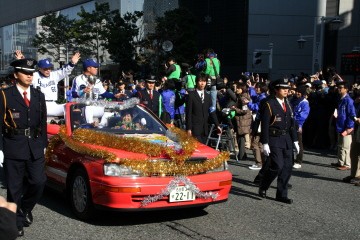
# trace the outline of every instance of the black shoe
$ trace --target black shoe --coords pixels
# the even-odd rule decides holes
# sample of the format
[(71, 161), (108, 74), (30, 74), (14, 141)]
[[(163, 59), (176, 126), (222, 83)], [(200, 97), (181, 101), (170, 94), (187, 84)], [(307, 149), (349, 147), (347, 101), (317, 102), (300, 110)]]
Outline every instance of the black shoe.
[(258, 193), (261, 198), (266, 198), (266, 190), (259, 188), (259, 189)]
[(275, 199), (276, 201), (288, 204), (292, 204), (293, 202), (293, 200), (286, 197), (282, 197), (284, 198), (277, 198)]
[(292, 184), (288, 184), (287, 187), (288, 189), (292, 189)]
[(260, 183), (260, 177), (261, 176), (257, 175), (254, 180), (253, 183), (258, 184)]
[(341, 164), (339, 163), (331, 163), (331, 166), (336, 167), (341, 167)]
[(24, 236), (24, 232), (23, 227), (18, 227), (18, 237)]
[(348, 176), (342, 179), (344, 181), (342, 182), (349, 183), (350, 183), (353, 178), (354, 177)]
[(25, 218), (24, 222), (24, 226), (26, 227), (30, 226), (33, 222), (33, 216), (31, 212), (29, 212), (23, 211), (24, 217)]

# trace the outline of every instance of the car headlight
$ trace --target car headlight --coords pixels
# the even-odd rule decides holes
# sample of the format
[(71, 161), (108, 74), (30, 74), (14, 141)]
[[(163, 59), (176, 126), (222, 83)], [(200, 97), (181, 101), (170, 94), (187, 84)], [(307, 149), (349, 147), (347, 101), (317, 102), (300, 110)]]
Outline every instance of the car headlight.
[(137, 171), (123, 165), (121, 165), (113, 163), (105, 163), (104, 166), (104, 175), (107, 176), (118, 176), (133, 177), (140, 176), (140, 171)]
[(207, 171), (208, 173), (215, 172), (219, 172), (223, 171), (228, 170), (228, 164), (225, 160), (223, 163), (224, 164), (222, 164), (217, 168)]

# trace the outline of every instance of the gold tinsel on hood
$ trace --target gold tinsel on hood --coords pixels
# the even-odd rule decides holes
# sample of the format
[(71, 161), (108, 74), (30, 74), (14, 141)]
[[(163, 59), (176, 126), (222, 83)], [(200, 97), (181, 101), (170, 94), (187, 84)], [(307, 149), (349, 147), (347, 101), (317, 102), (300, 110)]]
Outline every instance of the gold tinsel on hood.
[[(139, 171), (144, 175), (190, 175), (202, 173), (220, 167), (223, 162), (229, 160), (229, 152), (223, 152), (213, 158), (200, 163), (184, 162), (189, 159), (195, 150), (197, 143), (194, 138), (187, 136), (186, 132), (180, 129), (174, 127), (170, 129), (177, 137), (182, 148), (181, 150), (177, 151), (173, 149), (133, 137), (121, 137), (111, 134), (85, 129), (76, 129), (71, 137), (67, 135), (65, 125), (60, 128), (59, 136), (54, 136), (50, 141), (46, 154), (47, 161), (49, 160), (56, 145), (62, 141), (71, 149), (76, 152), (94, 157), (103, 159), (108, 162), (118, 163)], [(150, 157), (145, 160), (138, 160), (123, 158), (119, 158), (108, 150), (96, 148), (96, 146), (101, 146), (133, 152), (146, 154)], [(165, 155), (169, 157), (169, 160), (154, 160), (150, 158), (156, 156)], [(89, 146), (85, 144), (90, 144), (95, 146)]]

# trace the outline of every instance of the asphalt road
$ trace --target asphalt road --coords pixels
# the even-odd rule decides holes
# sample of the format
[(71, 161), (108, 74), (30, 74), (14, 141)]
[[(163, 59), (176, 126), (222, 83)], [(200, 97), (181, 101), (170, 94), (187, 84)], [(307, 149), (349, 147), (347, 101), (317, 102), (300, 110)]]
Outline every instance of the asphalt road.
[[(46, 190), (40, 202), (33, 211), (34, 221), (30, 228), (25, 228), (25, 236), (20, 239), (26, 240), (57, 239), (92, 239), (96, 240), (111, 239), (159, 239), (163, 240), (172, 239), (296, 239), (360, 239), (360, 187), (343, 183), (341, 179), (349, 174), (349, 171), (340, 171), (331, 167), (330, 163), (335, 161), (335, 154), (316, 151), (306, 151), (303, 167), (294, 171), (290, 181), (293, 186), (289, 193), (289, 197), (294, 199), (294, 204), (288, 205), (274, 201), (276, 181), (268, 192), (270, 199), (260, 199), (257, 194), (257, 188), (252, 182), (258, 171), (249, 170), (248, 167), (253, 161), (242, 161), (238, 163), (232, 159), (228, 164), (233, 175), (233, 185), (228, 202), (210, 206), (204, 210), (161, 211), (157, 212), (131, 213), (101, 212), (92, 222), (84, 222), (77, 220), (71, 212), (63, 196), (51, 190)], [(6, 196), (6, 189), (0, 189), (0, 195)], [(0, 169), (0, 180), (3, 179), (2, 169)], [(248, 154), (251, 160), (253, 154)]]

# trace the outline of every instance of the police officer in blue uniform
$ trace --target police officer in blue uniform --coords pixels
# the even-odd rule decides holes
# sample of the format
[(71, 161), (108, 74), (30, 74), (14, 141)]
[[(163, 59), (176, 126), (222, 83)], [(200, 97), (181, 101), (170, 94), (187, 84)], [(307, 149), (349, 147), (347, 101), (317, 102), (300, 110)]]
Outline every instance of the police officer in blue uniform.
[(259, 187), (259, 196), (266, 199), (266, 192), (270, 186), (273, 180), (277, 177), (277, 184), (276, 201), (290, 204), (294, 201), (288, 198), (288, 183), (291, 176), (293, 161), (292, 163), (293, 145), (296, 149), (297, 153), (299, 152), (299, 145), (297, 139), (295, 124), (291, 107), (287, 100), (288, 91), (290, 87), (286, 79), (280, 79), (275, 81), (273, 85), (275, 89), (275, 96), (268, 99), (263, 106), (260, 113), (261, 119), (261, 137), (260, 141), (262, 142), (265, 156), (269, 158), (269, 166), (265, 171)]
[(17, 203), (17, 219), (18, 235), (23, 237), (24, 233), (23, 227), (29, 226), (33, 222), (32, 211), (42, 194), (46, 179), (45, 170), (45, 161), (44, 154), (47, 143), (46, 120), (46, 104), (44, 94), (40, 91), (31, 87), (35, 66), (37, 62), (33, 59), (25, 59), (16, 60), (10, 64), (14, 67), (14, 75), (17, 84), (0, 92), (0, 110), (1, 116), (0, 125), (0, 148), (1, 152), (4, 156), (4, 167), (7, 186), (7, 201)]

